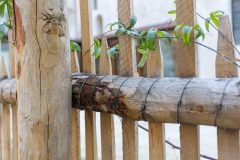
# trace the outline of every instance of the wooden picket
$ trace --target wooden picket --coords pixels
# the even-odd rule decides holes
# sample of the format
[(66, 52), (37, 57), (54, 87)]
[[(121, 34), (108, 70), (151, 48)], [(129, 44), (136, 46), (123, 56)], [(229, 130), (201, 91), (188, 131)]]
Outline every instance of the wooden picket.
[[(222, 128), (217, 127), (218, 148), (218, 154), (219, 160), (234, 159), (240, 159), (240, 155), (239, 154), (240, 150), (239, 137), (239, 130), (235, 130)], [(216, 60), (216, 77), (219, 78), (234, 77), (238, 77), (238, 74), (237, 67), (233, 64), (225, 60), (219, 55), (217, 55)], [(218, 37), (218, 45), (217, 50), (221, 53), (232, 59), (235, 59), (234, 50), (233, 46), (229, 43), (226, 40), (219, 32)], [(227, 37), (229, 41), (233, 42), (232, 32), (230, 23), (229, 16), (221, 16), (219, 20), (219, 30)]]
[[(92, 8), (91, 10), (92, 5), (90, 0), (80, 0), (79, 3), (80, 3), (81, 23), (82, 43), (82, 54), (83, 72), (96, 74), (95, 73), (95, 60), (93, 56), (92, 57), (93, 49), (93, 42), (94, 38), (92, 34), (92, 20), (91, 22), (92, 16)], [(97, 160), (97, 150), (96, 129), (96, 113), (94, 112), (89, 111), (85, 111), (85, 126), (86, 148), (86, 159), (93, 160)]]
[[(149, 122), (149, 156), (150, 160), (165, 160), (165, 129), (164, 124), (160, 123), (153, 122)], [(153, 78), (164, 77), (163, 62), (162, 52), (159, 40), (157, 39), (156, 38), (154, 46), (155, 50), (153, 51), (148, 50), (148, 62), (146, 63), (147, 67), (147, 77), (149, 78)]]
[[(73, 160), (77, 160), (81, 158), (80, 145), (80, 111), (74, 108), (72, 110), (72, 158)], [(74, 51), (70, 53), (71, 59), (71, 71), (74, 72), (80, 72), (79, 63), (77, 55), (77, 51)]]
[[(102, 159), (109, 160), (114, 160), (116, 159), (115, 154), (115, 146), (114, 127), (114, 119), (113, 115), (105, 113), (100, 113), (101, 131), (101, 143), (102, 155)], [(107, 38), (103, 38), (101, 44), (102, 42), (101, 48), (102, 46), (101, 53), (99, 64), (99, 74), (104, 75), (112, 75), (112, 68), (110, 56), (108, 50)]]
[[(200, 154), (199, 133), (199, 127), (195, 125), (193, 125), (181, 123), (180, 125), (180, 135), (181, 149), (180, 151), (181, 159), (185, 159), (194, 160), (200, 159)], [(197, 55), (195, 45), (196, 44), (192, 43), (188, 46), (186, 46), (182, 41), (178, 41), (180, 42), (177, 42), (177, 73), (179, 77), (196, 77), (197, 75)], [(177, 0), (176, 3), (177, 23), (179, 24), (194, 25), (195, 23), (196, 7), (195, 0)], [(180, 106), (179, 113), (179, 121), (181, 122), (181, 108)], [(195, 35), (191, 35), (191, 39), (193, 39)]]
[[(121, 36), (120, 34), (119, 38), (120, 54), (120, 75), (129, 77), (130, 76), (136, 76), (137, 72), (136, 57), (135, 43), (134, 38), (127, 36)], [(126, 160), (137, 160), (138, 158), (138, 126), (137, 122), (129, 118), (123, 118), (122, 120), (123, 148), (123, 159)], [(133, 6), (133, 0), (129, 0), (121, 1), (123, 0), (118, 0), (118, 19), (119, 21), (127, 26), (129, 23), (134, 11)]]

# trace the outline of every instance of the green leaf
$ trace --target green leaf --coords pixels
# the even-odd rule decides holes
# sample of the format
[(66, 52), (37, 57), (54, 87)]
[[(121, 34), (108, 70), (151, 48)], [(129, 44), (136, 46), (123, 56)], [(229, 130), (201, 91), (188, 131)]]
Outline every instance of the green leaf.
[(129, 29), (128, 31), (127, 29), (127, 34), (137, 36), (138, 38), (139, 34), (137, 30)]
[(122, 34), (126, 33), (126, 29), (124, 28), (119, 28), (115, 33), (114, 35), (117, 36), (121, 34)]
[(119, 53), (119, 49), (120, 49), (119, 45), (120, 44), (116, 45), (113, 47), (108, 49), (109, 54), (111, 58), (115, 58), (115, 56)]
[(176, 10), (172, 10), (167, 13), (169, 14), (176, 14)]
[(182, 30), (182, 36), (183, 42), (187, 45), (191, 44), (190, 43), (190, 36), (192, 29), (192, 27), (190, 26), (184, 26)]
[(118, 43), (116, 46), (115, 44), (115, 49), (118, 50), (120, 50), (120, 47)]
[(8, 3), (7, 5), (8, 7), (8, 13), (10, 18), (12, 18), (12, 5)]
[[(138, 52), (142, 54), (142, 57), (138, 65), (138, 67), (142, 68), (144, 65), (147, 59), (147, 52), (143, 50), (140, 49), (138, 49)], [(142, 52), (142, 53), (141, 52)]]
[(137, 39), (137, 42), (140, 48), (144, 48), (146, 51), (147, 47), (146, 38), (142, 37), (150, 30), (146, 30), (142, 31), (139, 35)]
[(209, 32), (209, 24), (210, 18), (207, 18), (205, 22), (205, 27), (208, 32)]
[(81, 51), (81, 47), (75, 42), (70, 42), (71, 51), (72, 50), (77, 51)]
[(157, 31), (157, 34), (159, 37), (169, 37), (169, 38), (167, 38), (168, 40), (169, 45), (173, 44), (172, 43), (172, 40), (171, 40), (170, 36), (171, 38), (170, 34), (168, 32), (164, 31)]
[(144, 54), (143, 55), (147, 53), (147, 51), (143, 49), (139, 49), (137, 50), (140, 54)]
[(131, 29), (136, 23), (137, 21), (137, 17), (134, 15), (133, 15), (130, 20), (130, 23), (128, 27), (127, 28), (127, 29)]
[(193, 26), (193, 29), (197, 31), (197, 35), (196, 35), (195, 39), (199, 38), (201, 35), (203, 40), (205, 39), (205, 35), (202, 29), (199, 24), (197, 24)]
[(174, 34), (176, 38), (179, 38), (178, 33), (179, 28), (184, 27), (182, 26), (186, 26), (184, 24), (181, 24), (177, 25), (174, 29)]
[(96, 50), (100, 48), (101, 46), (100, 40), (99, 40), (95, 38), (94, 41), (94, 50)]
[(219, 19), (218, 18), (212, 17), (211, 19), (215, 26), (218, 27), (219, 25)]
[(115, 23), (111, 23), (110, 26), (110, 30), (112, 30), (113, 26), (117, 25), (121, 27), (126, 29), (126, 27), (123, 23), (119, 22), (113, 22)]
[(93, 54), (91, 55), (95, 57), (95, 59), (98, 59), (100, 56), (101, 52), (101, 48), (100, 48), (96, 50), (95, 50)]
[(157, 31), (156, 29), (152, 28), (147, 32), (147, 36), (145, 37), (147, 37), (146, 41), (147, 39), (148, 49), (150, 50), (154, 50), (155, 35)]
[(5, 7), (5, 3), (4, 2), (0, 4), (0, 17), (2, 17), (3, 19), (4, 15)]
[(4, 36), (5, 31), (5, 27), (2, 23), (0, 26), (0, 40), (1, 42)]

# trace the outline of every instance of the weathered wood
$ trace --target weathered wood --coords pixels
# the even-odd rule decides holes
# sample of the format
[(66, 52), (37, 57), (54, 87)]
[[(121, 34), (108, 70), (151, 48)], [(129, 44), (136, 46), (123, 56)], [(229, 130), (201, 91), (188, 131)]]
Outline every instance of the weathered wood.
[[(101, 129), (101, 143), (102, 155), (102, 159), (107, 160), (114, 160), (116, 159), (115, 154), (115, 147), (114, 122), (114, 118), (112, 114), (102, 112), (100, 113)], [(108, 52), (108, 48), (107, 39), (105, 38), (103, 38), (101, 44), (102, 44), (101, 57), (100, 55), (99, 66), (99, 74), (104, 75), (112, 75), (112, 68), (110, 56)]]
[[(121, 88), (119, 95), (118, 102), (114, 107), (115, 96), (120, 85), (126, 78), (115, 76), (109, 76), (104, 78), (95, 91), (94, 102), (94, 106), (95, 110), (110, 113), (114, 113), (114, 108), (116, 108), (116, 112), (119, 116), (131, 118), (137, 120), (142, 120), (141, 110), (144, 99), (142, 98), (147, 92), (150, 86), (156, 79), (145, 78), (143, 81), (141, 77), (133, 77), (127, 80)], [(182, 105), (179, 111), (179, 118), (180, 122), (184, 123), (200, 125), (214, 125), (214, 116), (216, 109), (220, 102), (222, 92), (226, 84), (229, 79), (206, 79), (194, 78), (185, 90), (182, 101)], [(170, 78), (163, 78), (155, 83), (153, 88), (151, 89), (151, 93), (148, 97), (148, 101), (145, 113), (146, 120), (157, 122), (176, 123), (176, 113), (177, 107), (182, 91), (182, 89), (189, 80), (190, 79)], [(240, 79), (235, 78), (228, 86), (224, 96), (223, 105), (224, 107), (226, 104), (227, 109), (223, 109), (218, 115), (217, 126), (222, 127), (236, 129), (240, 128), (240, 118), (239, 116), (240, 112), (239, 85)], [(98, 77), (90, 77), (85, 85), (81, 94), (81, 105), (80, 109), (89, 110), (93, 110), (91, 103), (92, 92), (95, 85), (102, 76)], [(81, 73), (75, 73), (73, 76), (73, 92), (72, 97), (73, 103), (73, 107), (77, 109), (78, 105), (79, 93), (80, 87), (87, 76), (81, 76)]]
[[(81, 159), (80, 144), (80, 115), (79, 110), (73, 108), (72, 111), (72, 160), (77, 160)], [(74, 72), (80, 72), (79, 64), (78, 60), (77, 53), (78, 52), (74, 51), (70, 53), (71, 63), (71, 71)]]
[[(196, 48), (194, 43), (191, 43), (191, 44), (187, 46), (182, 41), (178, 41), (180, 42), (177, 42), (177, 73), (179, 77), (197, 77), (198, 75), (197, 67), (198, 65)], [(182, 123), (180, 125), (180, 140), (181, 146), (180, 155), (181, 159), (185, 159), (194, 160), (200, 159), (200, 151), (199, 132), (199, 128), (200, 127)], [(195, 18), (196, 12), (196, 4), (195, 0), (177, 0), (176, 3), (176, 14), (177, 24), (184, 24), (192, 26), (194, 25), (196, 21), (196, 16)], [(190, 36), (192, 40), (194, 38), (194, 34)], [(181, 108), (179, 109), (182, 109), (182, 105)]]
[[(17, 109), (17, 105), (14, 103), (11, 104), (12, 112), (12, 144), (12, 160), (17, 160), (18, 158), (18, 132)], [(15, 78), (15, 58), (16, 58), (14, 54), (14, 47), (12, 43), (7, 44), (9, 45), (10, 64), (11, 67), (10, 68), (11, 73), (10, 74), (11, 78)], [(13, 42), (12, 36), (13, 38), (13, 34), (12, 30), (9, 30), (8, 33), (8, 38), (10, 42)], [(15, 85), (12, 87), (16, 87), (16, 83), (12, 85)], [(14, 94), (15, 98), (16, 98), (16, 93), (15, 96)], [(10, 96), (12, 96), (11, 94)]]
[[(95, 74), (95, 59), (93, 55), (92, 57), (93, 49), (93, 42), (94, 38), (92, 34), (92, 20), (91, 22), (92, 16), (92, 11), (91, 7), (92, 5), (90, 0), (79, 0), (80, 6), (81, 25), (82, 41), (82, 54), (83, 72), (91, 73)], [(96, 122), (95, 118), (96, 116), (95, 112), (91, 112), (87, 111), (85, 113), (85, 123), (86, 129), (85, 127), (86, 145), (86, 159), (89, 160), (97, 160), (97, 151), (96, 130)]]
[[(218, 145), (218, 159), (221, 160), (231, 159), (232, 160), (236, 160), (240, 159), (239, 150), (239, 130), (227, 129), (218, 127), (217, 129)], [(231, 63), (223, 59), (221, 56), (217, 55), (216, 60), (216, 77), (219, 78), (238, 76), (238, 74), (237, 67)], [(225, 40), (223, 36), (219, 33), (218, 36), (218, 45), (217, 50), (231, 59), (235, 59), (234, 50), (233, 46)], [(219, 30), (227, 37), (229, 41), (233, 42), (233, 40), (230, 22), (229, 20), (229, 16), (224, 16), (219, 18)]]
[(0, 82), (0, 92), (1, 90), (0, 97), (0, 103), (10, 103), (15, 104), (17, 100), (16, 93), (17, 95), (16, 90), (16, 81), (13, 77), (12, 79), (5, 79), (1, 81)]
[[(149, 154), (150, 160), (165, 160), (165, 129), (164, 124), (155, 122), (149, 122)], [(148, 50), (148, 57), (146, 65), (147, 65), (147, 77), (150, 78), (163, 77), (164, 73), (163, 61), (162, 52), (159, 40), (157, 39), (156, 38), (154, 46), (155, 50), (153, 51)]]
[[(119, 38), (119, 44), (121, 49), (120, 52), (120, 75), (123, 76), (136, 76), (137, 73), (136, 56), (135, 42), (134, 38), (126, 35), (123, 36), (121, 35), (117, 38)], [(127, 118), (123, 118), (122, 120), (123, 148), (123, 159), (126, 160), (137, 160), (138, 158), (138, 131), (137, 122), (134, 122), (134, 120)], [(130, 19), (133, 16), (134, 12), (133, 4), (133, 0), (118, 0), (118, 21), (121, 22), (127, 26), (129, 25)]]
[(18, 159), (72, 159), (71, 142), (72, 142), (71, 131), (71, 107), (71, 83), (70, 79), (71, 74), (70, 63), (70, 51), (67, 18), (67, 7), (66, 0), (53, 0), (51, 1), (45, 0), (39, 1), (14, 1), (16, 43), (14, 47), (14, 51), (17, 56), (16, 67), (17, 76), (16, 77), (17, 81), (18, 99), (18, 111), (19, 155)]
[[(2, 106), (2, 139), (2, 159), (5, 160), (11, 159), (11, 138), (10, 115), (10, 108), (9, 104), (5, 103), (3, 103)], [(2, 74), (4, 78), (8, 78), (9, 77), (8, 75), (7, 68), (4, 57), (1, 57), (0, 58), (2, 58), (2, 64), (1, 63), (0, 65), (2, 65), (2, 70)], [(3, 86), (0, 87), (3, 88)], [(1, 92), (2, 94), (2, 89)]]

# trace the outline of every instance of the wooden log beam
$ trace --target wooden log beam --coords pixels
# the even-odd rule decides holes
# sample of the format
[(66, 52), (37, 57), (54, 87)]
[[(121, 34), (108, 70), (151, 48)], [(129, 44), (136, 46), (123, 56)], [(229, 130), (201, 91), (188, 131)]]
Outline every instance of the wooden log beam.
[[(95, 90), (93, 100), (93, 108), (91, 105), (91, 100), (96, 83), (104, 76), (91, 76), (84, 85), (80, 97), (80, 107), (78, 102), (80, 89), (88, 76), (82, 73), (72, 73), (72, 107), (84, 110), (91, 110), (111, 113), (115, 113), (114, 107), (116, 110), (116, 114), (122, 117), (129, 117), (136, 120), (142, 120), (142, 115), (141, 111), (143, 102), (143, 98), (146, 94), (150, 86), (157, 78), (153, 78), (133, 77), (127, 80), (123, 85), (120, 90), (118, 98), (118, 102), (114, 105), (116, 95), (119, 87), (126, 78), (115, 76), (108, 76), (103, 79)], [(220, 102), (223, 90), (229, 78), (208, 79), (194, 78), (185, 90), (182, 101), (182, 105), (179, 110), (179, 119), (181, 123), (184, 123), (200, 125), (207, 125), (214, 126), (214, 117), (216, 109)], [(151, 90), (151, 94), (148, 95), (147, 104), (145, 112), (145, 117), (147, 121), (170, 123), (176, 123), (176, 114), (177, 104), (179, 101), (183, 88), (190, 79), (172, 78), (162, 78), (156, 82)], [(222, 110), (219, 111), (216, 122), (218, 127), (230, 128), (235, 129), (240, 129), (240, 83), (240, 79), (236, 78), (235, 77), (227, 87), (224, 95), (223, 106)], [(11, 92), (16, 95), (16, 90)], [(0, 85), (5, 81), (1, 81)], [(0, 103), (2, 102), (0, 98)]]

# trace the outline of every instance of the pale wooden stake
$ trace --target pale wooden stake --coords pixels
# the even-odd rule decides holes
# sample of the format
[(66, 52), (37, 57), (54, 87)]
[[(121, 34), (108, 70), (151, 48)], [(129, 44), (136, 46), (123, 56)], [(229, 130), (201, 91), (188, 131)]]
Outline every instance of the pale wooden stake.
[[(120, 34), (119, 38), (120, 52), (120, 75), (123, 76), (136, 76), (137, 72), (136, 63), (136, 54), (135, 43), (134, 38), (131, 37), (126, 35), (122, 37)], [(137, 160), (138, 158), (138, 123), (132, 119), (128, 118), (123, 118), (122, 122), (123, 144), (123, 159), (126, 160)], [(133, 15), (134, 10), (133, 7), (133, 0), (118, 0), (118, 20), (127, 26), (129, 25), (130, 19)]]
[[(199, 127), (195, 125), (184, 124), (180, 124), (180, 132), (181, 148), (180, 152), (182, 160), (187, 159), (191, 160), (195, 160), (200, 159), (200, 155), (199, 134)], [(197, 77), (197, 55), (196, 48), (194, 43), (192, 43), (188, 46), (183, 43), (182, 41), (178, 41), (177, 44), (177, 72), (179, 77)], [(184, 24), (193, 26), (195, 23), (196, 8), (196, 4), (195, 0), (177, 0), (176, 3), (176, 9), (177, 14), (176, 16), (178, 25), (179, 24)], [(179, 113), (180, 119), (180, 123), (181, 121), (181, 109), (180, 107)], [(194, 36), (192, 33), (191, 38), (192, 40)], [(176, 107), (177, 109), (177, 105), (176, 103)], [(180, 99), (180, 94), (179, 97)]]
[[(80, 111), (78, 109), (74, 109), (73, 107), (72, 112), (72, 160), (77, 160), (81, 159), (80, 144)], [(71, 59), (71, 71), (74, 72), (80, 72), (79, 63), (77, 53), (77, 51), (74, 51), (70, 53)]]
[[(12, 155), (11, 155), (13, 160), (17, 160), (18, 158), (18, 130), (17, 113), (17, 105), (15, 104), (11, 104), (12, 108), (12, 144), (13, 146), (12, 151)], [(11, 78), (15, 78), (15, 59), (16, 57), (14, 56), (13, 45), (12, 43), (7, 44), (9, 45), (10, 64)], [(10, 42), (12, 42), (12, 30), (9, 30), (8, 33), (8, 37)]]
[[(218, 143), (218, 159), (221, 160), (231, 159), (232, 160), (236, 160), (240, 159), (239, 150), (239, 130), (227, 129), (218, 127), (217, 129)], [(231, 63), (221, 57), (221, 56), (217, 55), (216, 60), (216, 77), (219, 78), (231, 77), (236, 76), (237, 78), (238, 74), (237, 67)], [(225, 40), (223, 36), (220, 34), (218, 34), (218, 45), (217, 50), (231, 59), (235, 59), (234, 50), (233, 46)], [(219, 18), (219, 30), (224, 34), (225, 34), (228, 39), (232, 42), (233, 42), (232, 32), (230, 23), (229, 18), (229, 16), (224, 16)]]
[[(79, 0), (80, 6), (81, 25), (82, 41), (82, 54), (83, 72), (92, 73), (94, 74), (96, 72), (95, 69), (95, 59), (93, 55), (92, 57), (93, 50), (93, 46), (94, 38), (92, 34), (92, 20), (91, 22), (92, 16), (92, 11), (91, 7), (92, 5), (90, 0)], [(86, 149), (86, 159), (89, 160), (97, 160), (97, 151), (96, 130), (96, 113), (94, 112), (89, 111), (85, 111), (85, 123)]]
[[(107, 160), (114, 160), (116, 159), (115, 154), (115, 147), (114, 128), (114, 118), (112, 114), (100, 112), (101, 130), (101, 139), (102, 159)], [(112, 69), (111, 60), (108, 52), (108, 48), (107, 39), (105, 38), (103, 38), (101, 44), (102, 44), (102, 48), (100, 57), (99, 66), (99, 74), (104, 75), (112, 75)]]
[[(2, 106), (3, 113), (2, 118), (2, 158), (3, 160), (7, 160), (11, 159), (11, 137), (10, 120), (10, 108), (9, 104), (5, 103), (3, 103)], [(8, 78), (8, 74), (6, 65), (4, 57), (0, 57), (2, 58), (2, 74), (4, 78)], [(1, 87), (3, 87), (2, 85)]]
[(14, 47), (14, 51), (17, 58), (16, 70), (18, 106), (18, 143), (19, 154), (18, 159), (72, 159), (72, 153), (71, 149), (72, 145), (71, 128), (71, 95), (72, 87), (70, 78), (71, 74), (69, 36), (67, 14), (67, 0), (42, 0), (40, 1), (14, 1), (14, 9), (16, 24), (15, 30), (16, 40)]
[[(149, 154), (150, 160), (165, 160), (165, 132), (164, 125), (163, 123), (149, 122)], [(155, 50), (153, 51), (148, 50), (148, 57), (146, 65), (147, 65), (147, 77), (150, 78), (154, 78), (163, 77), (164, 75), (163, 61), (162, 52), (159, 40), (157, 39), (156, 38), (154, 46)]]

